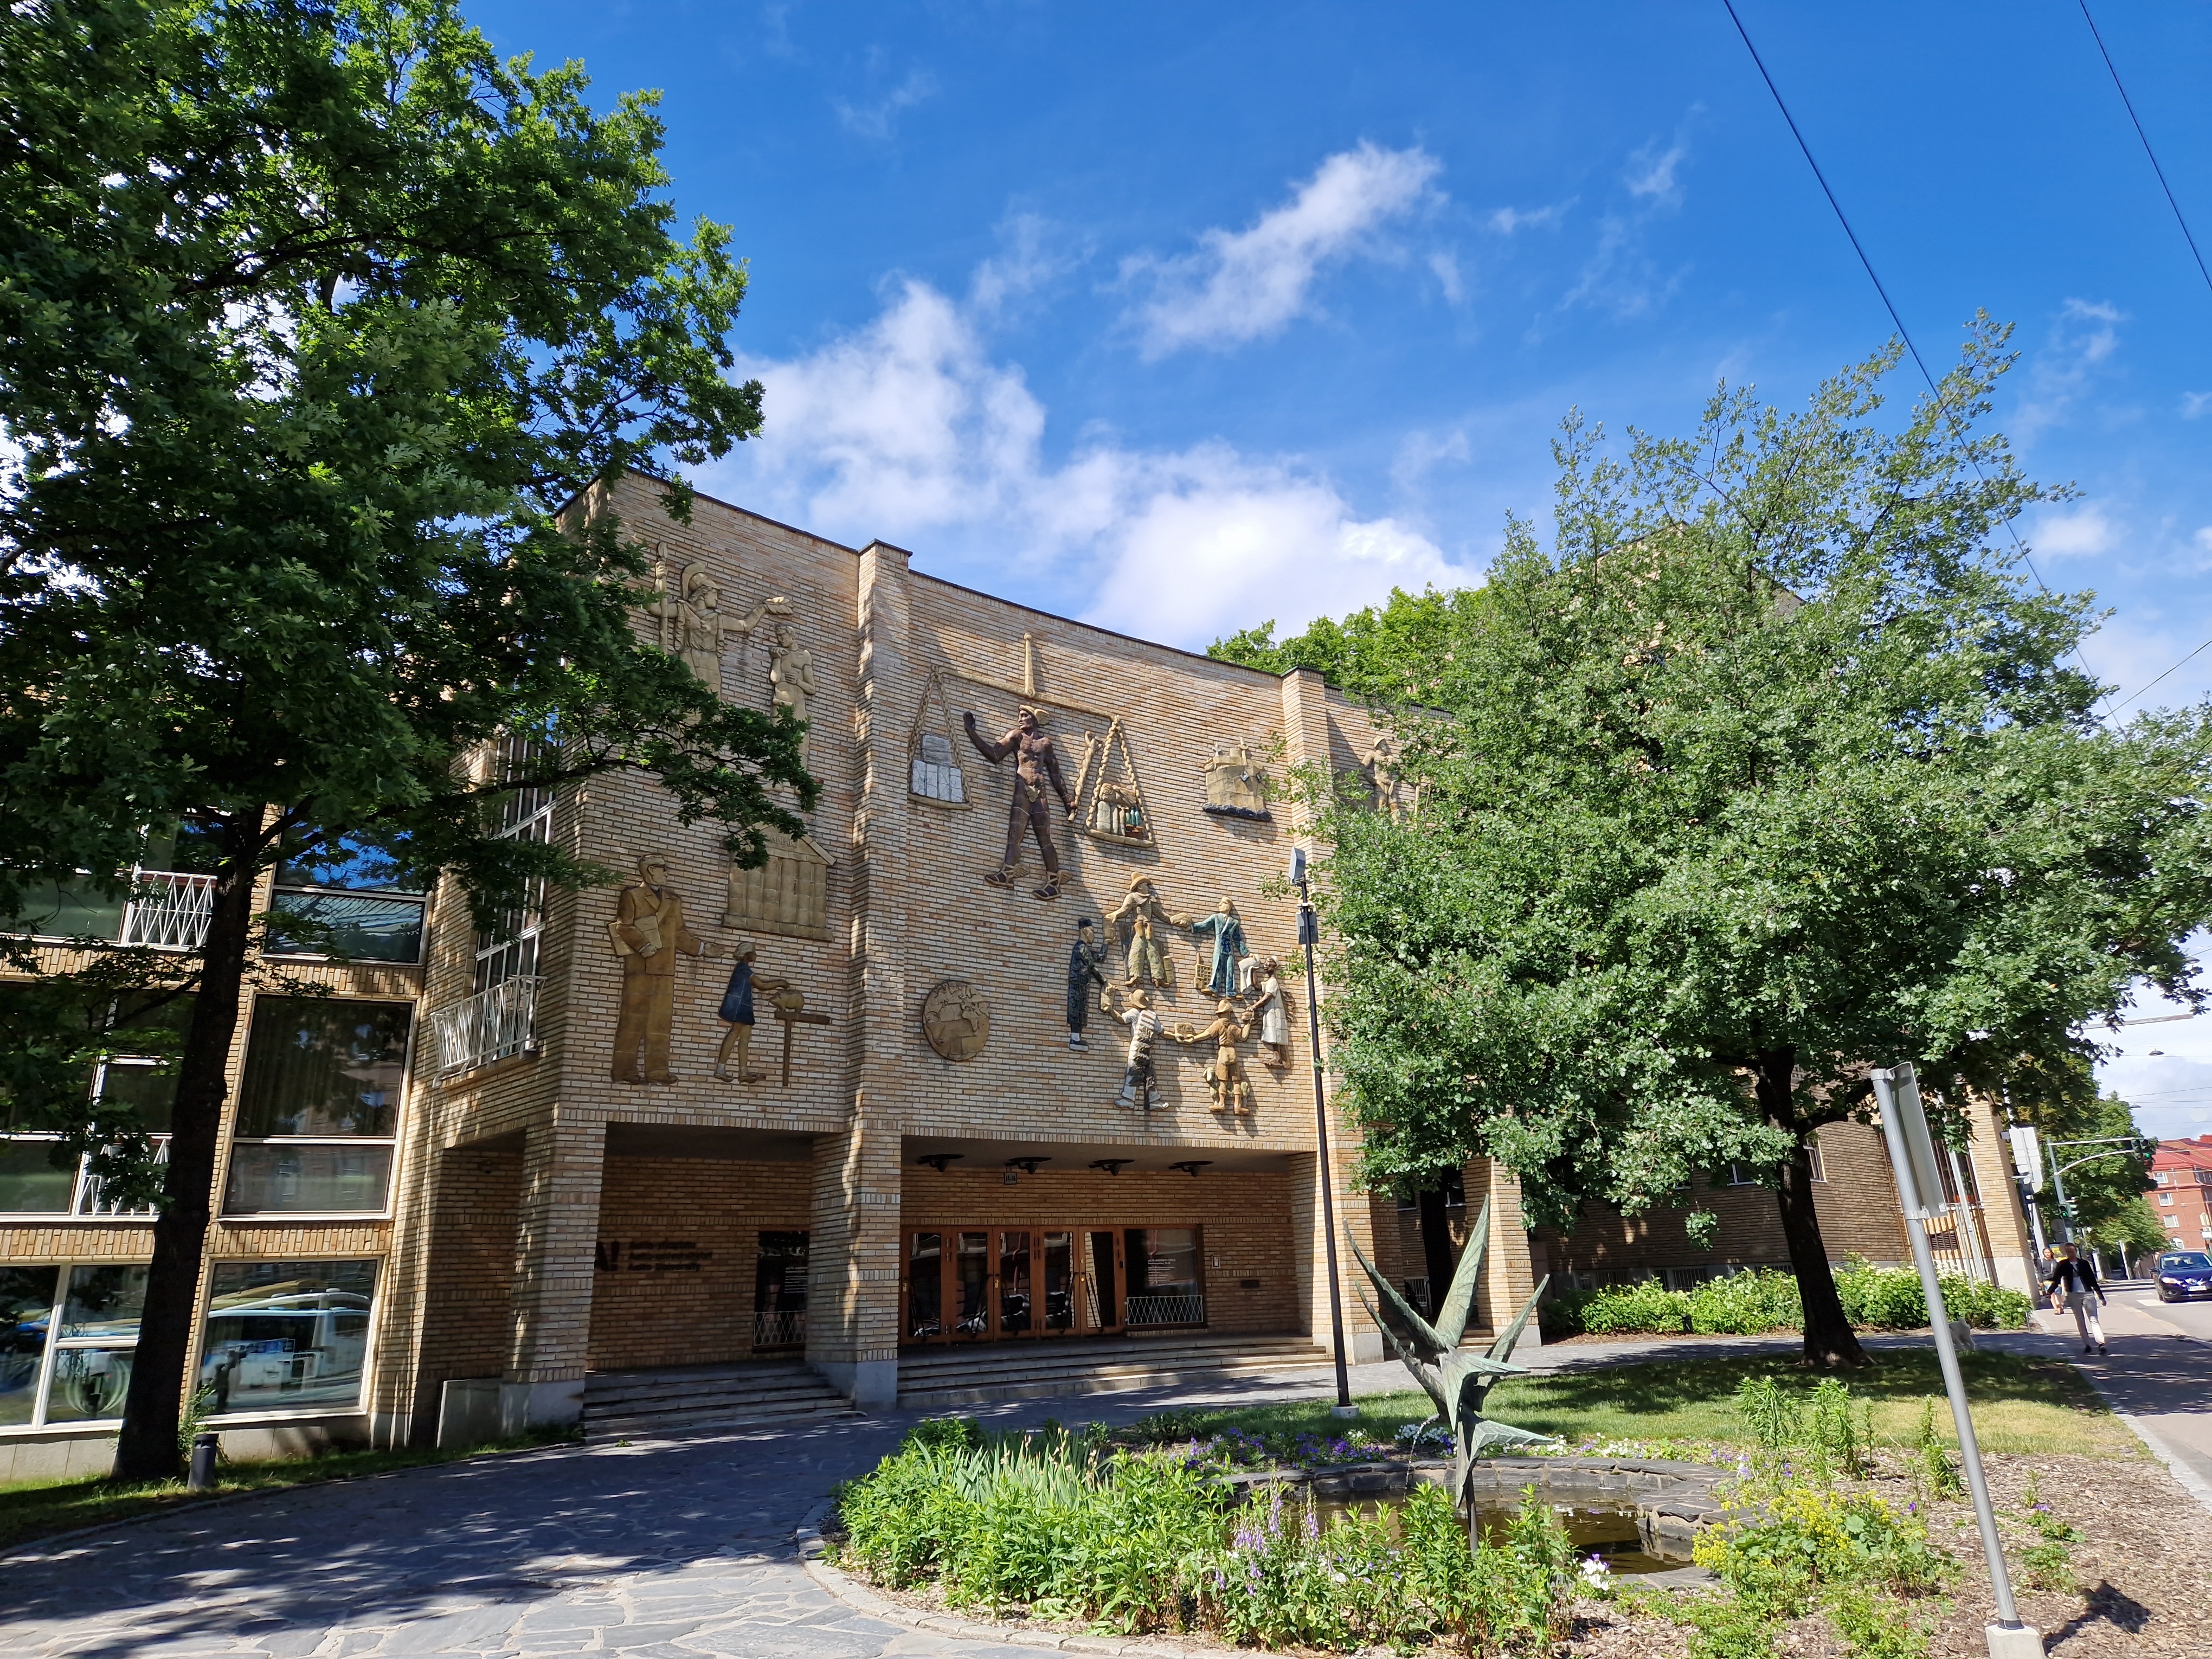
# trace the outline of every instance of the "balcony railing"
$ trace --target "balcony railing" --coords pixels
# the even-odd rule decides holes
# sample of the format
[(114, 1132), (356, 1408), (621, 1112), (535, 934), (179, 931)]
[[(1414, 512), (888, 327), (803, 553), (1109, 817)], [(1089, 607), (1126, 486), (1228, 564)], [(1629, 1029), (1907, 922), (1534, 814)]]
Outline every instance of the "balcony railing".
[(208, 933), (216, 878), (211, 875), (141, 871), (133, 875), (131, 896), (125, 912), (119, 940), (124, 945), (191, 951), (201, 947)]
[[(105, 1197), (104, 1184), (93, 1173), (89, 1158), (80, 1163), (76, 1188), (71, 1208), (76, 1215), (114, 1217), (149, 1216), (158, 1213), (157, 1205), (125, 1206)], [(153, 1141), (153, 1163), (158, 1170), (165, 1167), (168, 1161), (169, 1141), (166, 1135)]]
[(1204, 1297), (1194, 1292), (1129, 1296), (1126, 1303), (1126, 1323), (1130, 1328), (1173, 1325), (1204, 1325), (1206, 1318)]
[(518, 975), (453, 1006), (436, 1011), (432, 1017), (441, 1075), (459, 1073), (524, 1052), (531, 1045), (535, 1003), (540, 981), (538, 976)]

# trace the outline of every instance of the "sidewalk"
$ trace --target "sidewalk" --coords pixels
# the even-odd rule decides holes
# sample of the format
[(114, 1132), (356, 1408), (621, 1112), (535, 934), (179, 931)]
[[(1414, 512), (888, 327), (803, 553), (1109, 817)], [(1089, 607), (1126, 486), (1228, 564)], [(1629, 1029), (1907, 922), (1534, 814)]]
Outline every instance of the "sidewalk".
[(2068, 1358), (2079, 1367), (2105, 1400), (2208, 1510), (2212, 1510), (2212, 1343), (2187, 1334), (2172, 1321), (2124, 1298), (2108, 1301), (2101, 1314), (2110, 1353), (2082, 1355), (2071, 1315), (2038, 1310), (2038, 1334), (1984, 1339), (1990, 1346), (2004, 1346)]

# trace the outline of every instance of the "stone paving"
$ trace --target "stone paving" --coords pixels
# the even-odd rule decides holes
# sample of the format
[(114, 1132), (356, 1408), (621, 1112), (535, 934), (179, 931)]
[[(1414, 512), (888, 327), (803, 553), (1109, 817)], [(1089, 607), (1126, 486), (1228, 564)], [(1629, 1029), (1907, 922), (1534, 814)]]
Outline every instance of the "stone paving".
[[(428, 1659), (428, 1656), (619, 1655), (623, 1659), (864, 1659), (956, 1653), (966, 1659), (1036, 1659), (1038, 1650), (921, 1630), (863, 1613), (818, 1588), (797, 1558), (792, 1535), (837, 1481), (861, 1474), (896, 1445), (916, 1413), (825, 1425), (742, 1431), (671, 1440), (554, 1447), (220, 1504), (27, 1548), (0, 1560), (0, 1654), (9, 1659)], [(1026, 1402), (975, 1410), (997, 1427), (1035, 1424), (1048, 1417), (1122, 1423), (1163, 1407), (1328, 1397), (1334, 1375), (1325, 1370), (1283, 1373), (1265, 1381)], [(1793, 1339), (1558, 1346), (1516, 1357), (1542, 1370), (1739, 1348), (1795, 1348)], [(1357, 1367), (1355, 1393), (1403, 1388), (1397, 1365)], [(2043, 1348), (2048, 1337), (2010, 1340)]]

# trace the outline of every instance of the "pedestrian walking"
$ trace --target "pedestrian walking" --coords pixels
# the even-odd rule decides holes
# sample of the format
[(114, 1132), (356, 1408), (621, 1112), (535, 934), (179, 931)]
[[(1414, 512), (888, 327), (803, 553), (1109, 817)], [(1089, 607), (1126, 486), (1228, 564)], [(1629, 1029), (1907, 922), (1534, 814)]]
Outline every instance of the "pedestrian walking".
[(2066, 1244), (2053, 1267), (2046, 1286), (2054, 1311), (2063, 1304), (2073, 1312), (2086, 1353), (2094, 1351), (2103, 1355), (2107, 1350), (2097, 1309), (2106, 1300), (2093, 1260), (2081, 1255), (2075, 1245)]

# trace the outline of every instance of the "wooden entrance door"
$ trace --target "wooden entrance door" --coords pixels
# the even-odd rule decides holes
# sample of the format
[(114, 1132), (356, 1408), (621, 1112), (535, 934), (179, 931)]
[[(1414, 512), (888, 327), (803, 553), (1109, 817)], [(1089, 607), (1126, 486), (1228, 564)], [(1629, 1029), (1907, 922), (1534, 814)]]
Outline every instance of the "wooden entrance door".
[(1121, 1230), (1027, 1225), (909, 1229), (905, 1235), (902, 1342), (939, 1344), (1057, 1337), (1116, 1332), (1124, 1328), (1125, 1274)]

